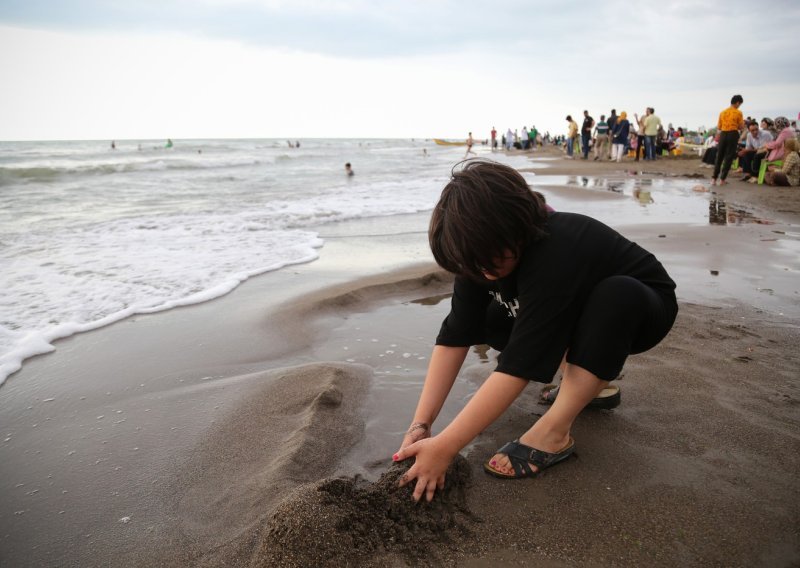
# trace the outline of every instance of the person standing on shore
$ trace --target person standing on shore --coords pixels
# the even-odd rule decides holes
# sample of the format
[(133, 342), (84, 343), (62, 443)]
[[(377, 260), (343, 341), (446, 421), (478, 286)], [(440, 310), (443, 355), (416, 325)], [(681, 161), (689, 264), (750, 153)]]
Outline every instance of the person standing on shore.
[(645, 127), (645, 137), (646, 159), (651, 160), (656, 160), (656, 138), (662, 125), (660, 118), (654, 114), (654, 108), (650, 106), (647, 110), (648, 114), (644, 121)]
[[(609, 383), (617, 378), (628, 356), (650, 350), (669, 333), (678, 311), (674, 282), (654, 255), (600, 222), (583, 215), (549, 211), (542, 195), (532, 191), (520, 173), (504, 164), (474, 160), (452, 175), (432, 213), (428, 237), (435, 261), (455, 276), (450, 312), (441, 326), (412, 422), (392, 460), (416, 460), (399, 481), (401, 487), (414, 482), (413, 499), (431, 501), (437, 489), (444, 489), (446, 469), (457, 454), (509, 408), (531, 381), (549, 383), (560, 367), (564, 375), (558, 387), (546, 390), (553, 403), (549, 410), (517, 439), (502, 446), (483, 464), (487, 474), (507, 480), (532, 477), (570, 457), (576, 446), (570, 430), (580, 412), (612, 391), (615, 398), (608, 408), (619, 404), (619, 388)], [(498, 365), (452, 422), (434, 437), (431, 430), (470, 349), (475, 344), (488, 344), (499, 351)]]
[(618, 120), (618, 117), (615, 109), (611, 109), (611, 112), (607, 122), (609, 130), (608, 135), (609, 148), (609, 152), (608, 159), (612, 159), (611, 155), (613, 150), (613, 136), (614, 130)]
[(514, 135), (512, 131), (509, 126), (506, 135), (506, 149), (509, 150), (513, 147)]
[(621, 163), (630, 132), (630, 124), (627, 118), (627, 113), (623, 111), (616, 120), (613, 133), (612, 160), (615, 160)]
[(587, 160), (591, 145), (592, 131), (595, 121), (589, 114), (587, 110), (583, 111), (584, 118), (581, 130), (582, 158), (583, 160)]
[(635, 162), (639, 162), (641, 152), (643, 159), (646, 159), (645, 148), (645, 121), (646, 117), (649, 112), (649, 107), (641, 118), (635, 112), (634, 117), (636, 121), (637, 131)]
[(605, 115), (601, 115), (600, 120), (595, 127), (595, 154), (594, 161), (598, 160), (611, 150), (607, 147), (609, 144), (609, 127), (605, 119)]
[(574, 150), (575, 142), (577, 138), (578, 127), (576, 122), (572, 119), (571, 115), (567, 115), (566, 119), (568, 123), (568, 132), (567, 136), (566, 145), (567, 154), (569, 158), (574, 159)]
[(472, 146), (474, 145), (474, 141), (473, 137), (472, 132), (469, 132), (468, 137), (466, 141), (466, 147), (467, 149), (464, 158), (465, 160), (469, 154), (477, 155), (476, 153), (472, 151)]
[(744, 127), (744, 117), (739, 108), (743, 103), (742, 95), (737, 94), (732, 97), (730, 106), (721, 112), (718, 119), (719, 141), (711, 185), (725, 185), (727, 176), (738, 147), (739, 136)]
[(497, 147), (497, 132), (494, 126), (493, 125), (491, 132), (491, 148), (493, 152)]

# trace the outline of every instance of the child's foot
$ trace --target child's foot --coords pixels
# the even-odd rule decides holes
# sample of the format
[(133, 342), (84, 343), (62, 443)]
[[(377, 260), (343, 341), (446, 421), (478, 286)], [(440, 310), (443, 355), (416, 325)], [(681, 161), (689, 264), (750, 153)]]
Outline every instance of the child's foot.
[[(560, 436), (552, 434), (543, 436), (533, 435), (528, 432), (519, 439), (520, 443), (535, 449), (554, 454), (560, 453), (572, 443), (572, 439), (568, 434), (565, 436)], [(514, 475), (515, 471), (507, 454), (497, 453), (489, 460), (488, 464), (496, 471), (507, 475)], [(532, 463), (528, 463), (529, 466), (533, 472), (538, 472), (538, 467)]]

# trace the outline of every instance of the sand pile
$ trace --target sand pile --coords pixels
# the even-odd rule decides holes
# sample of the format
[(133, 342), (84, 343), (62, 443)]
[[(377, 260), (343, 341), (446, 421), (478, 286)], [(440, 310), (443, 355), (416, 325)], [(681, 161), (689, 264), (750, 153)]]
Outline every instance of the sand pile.
[(244, 564), (256, 545), (259, 530), (275, 507), (295, 488), (335, 474), (339, 458), (363, 437), (364, 424), (359, 410), (367, 391), (372, 372), (369, 367), (337, 363), (306, 365), (272, 371), (248, 378), (262, 384), (248, 389), (246, 398), (230, 413), (216, 421), (197, 446), (191, 459), (181, 466), (181, 472), (174, 484), (177, 505), (174, 514), (180, 520), (178, 537), (189, 551), (190, 564), (211, 566)]
[(393, 465), (376, 483), (369, 483), (358, 477), (330, 479), (297, 489), (278, 507), (265, 528), (266, 535), (254, 566), (392, 566), (437, 564), (438, 553), (443, 550), (457, 548), (467, 540), (471, 532), (469, 527), (476, 520), (466, 506), (466, 490), (470, 477), (470, 468), (465, 459), (459, 455), (448, 470), (445, 489), (437, 494), (432, 503), (412, 501), (412, 487), (397, 487), (398, 478), (409, 468), (413, 460)]

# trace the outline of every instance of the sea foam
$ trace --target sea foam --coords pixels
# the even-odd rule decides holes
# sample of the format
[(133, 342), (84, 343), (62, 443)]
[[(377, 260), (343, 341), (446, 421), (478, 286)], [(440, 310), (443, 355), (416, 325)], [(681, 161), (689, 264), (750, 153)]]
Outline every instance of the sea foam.
[[(316, 259), (323, 244), (316, 231), (322, 224), (352, 219), (410, 213), (431, 209), (462, 149), (438, 149), (429, 142), (401, 140), (344, 141), (308, 140), (298, 149), (288, 148), (284, 141), (204, 141), (177, 142), (170, 151), (151, 141), (118, 141), (115, 152), (98, 142), (1, 143), (0, 168), (0, 382), (19, 369), (26, 358), (52, 351), (55, 340), (113, 323), (134, 314), (154, 312), (211, 300), (227, 293), (251, 276)], [(352, 161), (356, 175), (348, 178), (342, 166)]]

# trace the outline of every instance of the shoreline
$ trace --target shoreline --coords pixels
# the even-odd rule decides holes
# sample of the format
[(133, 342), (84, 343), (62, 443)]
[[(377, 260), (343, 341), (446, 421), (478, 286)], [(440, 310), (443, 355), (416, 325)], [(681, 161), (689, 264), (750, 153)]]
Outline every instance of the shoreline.
[[(0, 481), (4, 505), (0, 519), (0, 565), (74, 564), (167, 565), (258, 565), (266, 526), (283, 526), (270, 514), (290, 490), (329, 476), (360, 474), (373, 481), (381, 476), (414, 408), (439, 320), (447, 313), (448, 282), (429, 258), (422, 213), (395, 220), (373, 219), (327, 227), (319, 260), (253, 278), (218, 300), (150, 315), (135, 316), (102, 329), (60, 340), (57, 352), (32, 359), (0, 388), (0, 420), (6, 440), (0, 447), (0, 458), (11, 473)], [(464, 505), (483, 522), (465, 525), (472, 534), (430, 543), (431, 564), (483, 566), (498, 560), (538, 560), (552, 565), (641, 564), (788, 564), (800, 557), (797, 511), (790, 506), (800, 498), (792, 473), (800, 467), (798, 357), (793, 353), (800, 331), (795, 265), (783, 263), (777, 241), (762, 241), (775, 226), (755, 225), (714, 232), (718, 227), (640, 226), (623, 229), (678, 272), (681, 312), (674, 332), (653, 351), (630, 358), (622, 383), (623, 405), (616, 410), (583, 414), (575, 430), (580, 456), (538, 479), (511, 484), (485, 477), (480, 463), (545, 409), (535, 403), (539, 388), (533, 384), (509, 411), (463, 452), (473, 474)], [(489, 373), (496, 353), (473, 350), (436, 429), (442, 428)], [(364, 565), (409, 564), (409, 557), (392, 550), (366, 558)], [(798, 218), (791, 205), (778, 213), (790, 234)], [(747, 306), (741, 298), (759, 298), (758, 284), (770, 287), (762, 305)], [(746, 279), (753, 271), (763, 271), (757, 282)], [(714, 259), (717, 275), (709, 274), (709, 259)]]
[[(533, 152), (517, 150), (484, 151), (479, 157), (489, 159), (499, 154), (506, 156), (527, 157), (532, 163), (529, 167), (516, 168), (521, 172), (537, 175), (534, 184), (554, 176), (575, 178), (585, 175), (597, 177), (612, 175), (695, 179), (701, 184), (707, 184), (708, 169), (698, 169), (699, 159), (689, 156), (669, 157), (652, 162), (635, 162), (628, 158), (622, 163), (578, 159), (566, 160), (562, 149), (549, 146)], [(234, 278), (196, 294), (197, 299), (184, 298), (168, 302), (164, 307), (143, 309), (137, 313), (128, 310), (110, 315), (100, 320), (83, 324), (64, 323), (50, 331), (47, 336), (23, 349), (18, 366), (16, 358), (7, 361), (4, 366), (16, 369), (0, 380), (0, 386), (33, 358), (52, 353), (61, 341), (81, 334), (95, 331), (134, 318), (212, 302), (226, 296), (252, 280), (290, 271), (297, 265), (319, 263), (319, 256), (249, 275), (243, 278)], [(800, 198), (794, 188), (756, 186), (736, 181), (734, 175), (727, 186), (710, 188), (709, 194), (717, 196), (735, 216), (748, 217), (760, 223), (758, 216), (762, 215), (768, 224), (778, 224), (795, 230), (800, 210)], [(321, 231), (320, 238), (327, 242), (342, 237), (341, 226), (363, 226), (368, 232), (359, 236), (368, 236), (370, 230), (377, 236), (385, 236), (382, 225), (383, 217), (369, 217), (311, 228)], [(421, 233), (426, 227), (418, 222), (420, 217), (427, 219), (428, 211), (414, 214), (395, 215), (393, 219), (411, 219), (411, 222), (401, 221), (400, 225), (405, 231), (401, 235)], [(578, 188), (567, 188), (560, 186), (556, 189), (569, 199), (586, 200), (606, 197)], [(794, 231), (791, 236), (800, 240), (800, 229)], [(345, 228), (344, 237), (356, 237)]]

